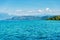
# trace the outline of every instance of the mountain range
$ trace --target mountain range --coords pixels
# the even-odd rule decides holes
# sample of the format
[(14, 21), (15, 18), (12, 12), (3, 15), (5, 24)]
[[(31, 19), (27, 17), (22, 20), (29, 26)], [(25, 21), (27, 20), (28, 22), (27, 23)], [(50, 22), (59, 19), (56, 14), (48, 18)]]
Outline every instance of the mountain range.
[(11, 17), (11, 16), (6, 13), (0, 13), (0, 20), (4, 20)]
[(45, 19), (53, 17), (54, 16), (14, 16), (8, 19), (6, 20), (45, 20)]
[(15, 16), (9, 15), (6, 13), (0, 13), (0, 20), (45, 20), (49, 18), (50, 18), (54, 17), (50, 15), (38, 16)]

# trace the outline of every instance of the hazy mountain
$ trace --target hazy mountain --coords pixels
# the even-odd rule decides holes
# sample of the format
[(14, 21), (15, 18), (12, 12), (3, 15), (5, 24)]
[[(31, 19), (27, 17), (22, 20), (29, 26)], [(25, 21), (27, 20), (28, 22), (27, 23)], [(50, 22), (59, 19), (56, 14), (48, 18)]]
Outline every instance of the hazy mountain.
[(54, 17), (54, 15), (44, 15), (46, 16), (42, 16), (41, 19), (44, 19), (42, 20)]
[(6, 20), (45, 20), (45, 19), (53, 17), (54, 16), (49, 16), (45, 15), (47, 16), (14, 16), (11, 18)]
[(9, 17), (11, 16), (6, 13), (0, 13), (0, 20), (5, 20), (3, 19), (11, 18)]
[(54, 17), (50, 15), (38, 16), (16, 16), (8, 15), (8, 13), (0, 13), (0, 20), (45, 20), (46, 19)]
[(15, 16), (10, 19), (7, 20), (38, 20), (36, 19), (40, 20), (40, 17), (38, 16)]

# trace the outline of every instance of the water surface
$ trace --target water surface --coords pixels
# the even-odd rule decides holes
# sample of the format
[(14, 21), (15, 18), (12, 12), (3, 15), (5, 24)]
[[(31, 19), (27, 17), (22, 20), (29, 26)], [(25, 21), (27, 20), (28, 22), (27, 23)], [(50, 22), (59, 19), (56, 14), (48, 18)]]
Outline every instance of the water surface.
[(44, 20), (8, 20), (10, 21), (7, 20), (3, 21), (5, 20), (1, 21), (0, 22), (0, 40), (60, 40), (60, 21), (56, 21)]

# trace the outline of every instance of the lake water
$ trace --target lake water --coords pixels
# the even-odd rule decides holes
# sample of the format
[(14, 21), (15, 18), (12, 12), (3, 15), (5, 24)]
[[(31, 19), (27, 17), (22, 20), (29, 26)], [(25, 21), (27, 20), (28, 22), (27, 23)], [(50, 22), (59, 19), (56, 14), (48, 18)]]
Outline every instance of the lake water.
[(0, 40), (60, 40), (60, 21), (55, 21), (41, 20), (12, 20), (14, 21), (10, 20), (11, 21), (4, 20), (6, 21), (0, 21)]

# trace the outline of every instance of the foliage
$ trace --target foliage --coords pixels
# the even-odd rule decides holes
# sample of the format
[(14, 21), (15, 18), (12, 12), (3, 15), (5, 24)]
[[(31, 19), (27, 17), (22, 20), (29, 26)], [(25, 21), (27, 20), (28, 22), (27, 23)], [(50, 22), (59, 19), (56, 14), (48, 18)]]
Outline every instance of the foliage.
[(46, 19), (49, 20), (60, 20), (60, 16), (55, 16), (51, 18)]

